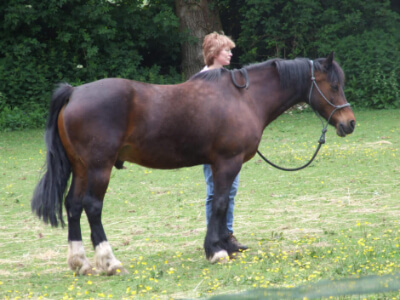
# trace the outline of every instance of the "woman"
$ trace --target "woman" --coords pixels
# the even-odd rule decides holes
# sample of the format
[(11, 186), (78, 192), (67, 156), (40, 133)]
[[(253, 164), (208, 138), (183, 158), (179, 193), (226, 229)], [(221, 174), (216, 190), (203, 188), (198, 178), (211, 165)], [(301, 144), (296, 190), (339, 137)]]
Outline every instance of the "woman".
[[(203, 69), (202, 72), (207, 70), (221, 68), (230, 64), (230, 62), (232, 55), (231, 49), (235, 47), (235, 43), (227, 36), (215, 32), (205, 36), (203, 43), (203, 57), (206, 65)], [(229, 201), (227, 213), (227, 227), (230, 234), (229, 238), (233, 244), (237, 245), (240, 250), (246, 250), (248, 247), (239, 243), (233, 234), (233, 224), (234, 198), (237, 193), (239, 182), (239, 173), (235, 179), (230, 189), (229, 197)], [(203, 170), (206, 183), (206, 190), (207, 192), (205, 208), (206, 206), (206, 216), (207, 226), (211, 216), (214, 187), (211, 166), (209, 165), (203, 165)]]

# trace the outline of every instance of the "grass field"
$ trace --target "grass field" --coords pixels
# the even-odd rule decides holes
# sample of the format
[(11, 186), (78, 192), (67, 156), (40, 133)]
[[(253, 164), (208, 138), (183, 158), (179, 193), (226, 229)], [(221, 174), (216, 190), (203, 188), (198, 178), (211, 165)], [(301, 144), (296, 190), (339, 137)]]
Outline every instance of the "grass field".
[[(334, 128), (328, 128), (327, 140), (315, 162), (307, 169), (297, 172), (283, 172), (269, 167), (257, 156), (243, 166), (240, 176), (240, 187), (236, 201), (234, 226), (236, 238), (251, 248), (237, 259), (226, 264), (211, 265), (205, 260), (202, 246), (206, 230), (204, 208), (205, 186), (201, 166), (165, 171), (153, 170), (126, 163), (127, 170), (114, 170), (106, 197), (102, 218), (108, 239), (113, 247), (114, 253), (129, 271), (129, 275), (109, 277), (105, 276), (77, 276), (66, 267), (67, 230), (59, 228), (49, 228), (30, 213), (30, 197), (39, 178), (46, 151), (41, 130), (0, 133), (0, 299), (72, 299), (133, 298), (154, 299), (207, 298), (215, 295), (235, 293), (262, 287), (293, 287), (328, 279), (353, 278), (366, 275), (382, 275), (400, 272), (400, 110), (356, 112), (357, 124), (354, 134), (344, 138), (336, 137)], [(321, 122), (311, 113), (283, 115), (266, 129), (259, 149), (270, 159), (285, 166), (299, 166), (311, 156), (320, 134)], [(82, 218), (84, 243), (89, 259), (94, 259), (87, 219)], [(341, 297), (341, 299), (399, 299), (400, 293)]]

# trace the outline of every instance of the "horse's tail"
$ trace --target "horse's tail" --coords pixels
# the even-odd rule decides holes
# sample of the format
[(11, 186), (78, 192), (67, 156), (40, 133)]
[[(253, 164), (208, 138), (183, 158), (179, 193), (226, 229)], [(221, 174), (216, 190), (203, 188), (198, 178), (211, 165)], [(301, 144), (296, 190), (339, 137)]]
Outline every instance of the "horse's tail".
[(71, 165), (68, 159), (60, 138), (57, 124), (59, 114), (62, 108), (68, 101), (73, 91), (73, 87), (67, 84), (61, 84), (54, 92), (51, 100), (48, 121), (47, 119), (45, 134), (45, 141), (47, 149), (46, 160), (45, 173), (36, 187), (31, 202), (31, 208), (34, 213), (46, 223), (50, 223), (52, 227), (58, 227), (58, 219), (63, 227), (65, 224), (62, 215), (63, 200), (65, 192), (71, 172)]

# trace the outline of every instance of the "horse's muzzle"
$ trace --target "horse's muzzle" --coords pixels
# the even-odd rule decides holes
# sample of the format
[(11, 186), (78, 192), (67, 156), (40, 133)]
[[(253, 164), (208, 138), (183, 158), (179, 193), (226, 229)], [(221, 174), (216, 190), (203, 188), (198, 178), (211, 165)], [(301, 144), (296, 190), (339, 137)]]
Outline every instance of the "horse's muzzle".
[(347, 122), (340, 122), (337, 126), (337, 135), (341, 137), (345, 137), (346, 135), (350, 134), (354, 131), (356, 123), (356, 121), (355, 120), (351, 120)]

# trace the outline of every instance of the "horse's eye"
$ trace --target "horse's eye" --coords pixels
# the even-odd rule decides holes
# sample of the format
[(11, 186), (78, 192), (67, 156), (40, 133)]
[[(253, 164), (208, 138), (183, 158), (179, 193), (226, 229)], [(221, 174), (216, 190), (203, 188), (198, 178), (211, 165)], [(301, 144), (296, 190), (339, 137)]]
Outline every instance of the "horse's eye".
[(336, 92), (339, 90), (339, 87), (336, 83), (335, 85), (331, 85), (331, 89)]

